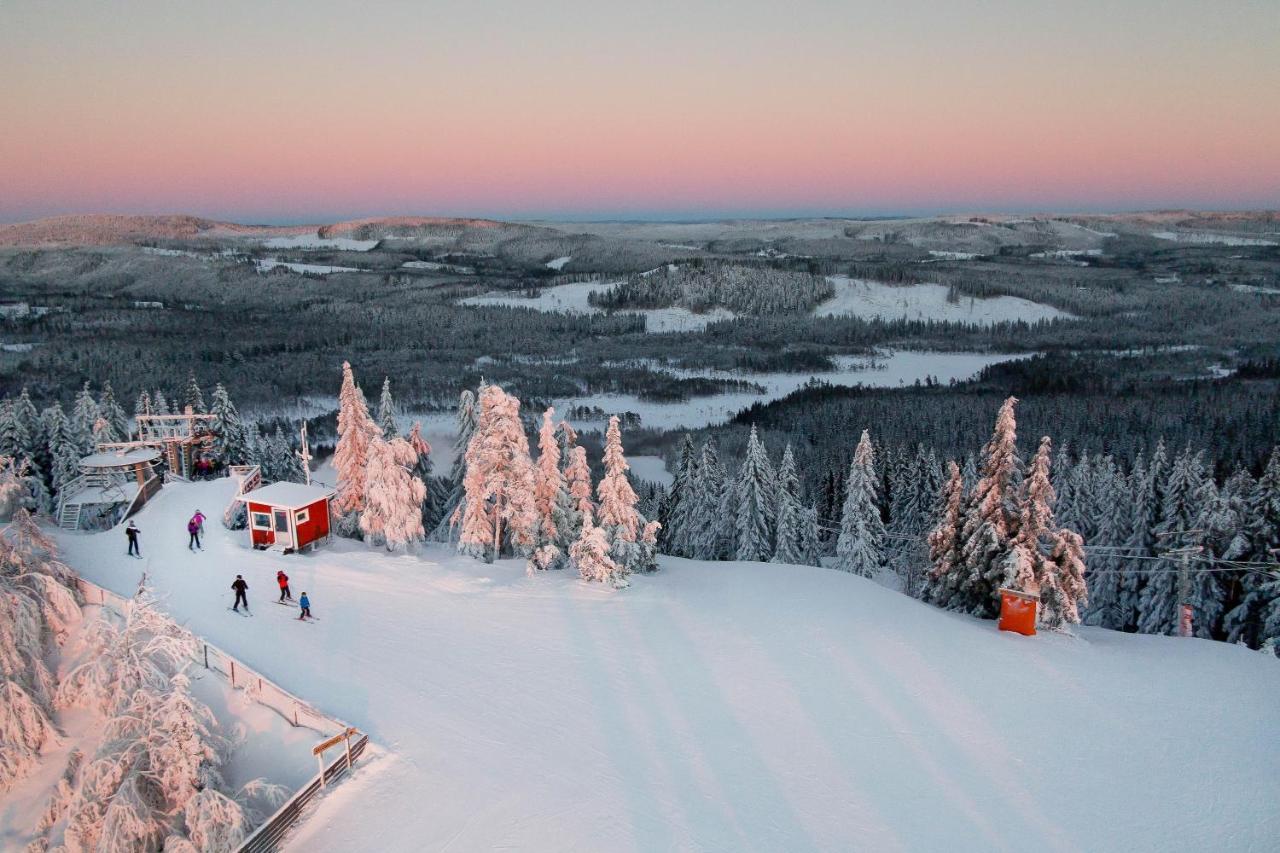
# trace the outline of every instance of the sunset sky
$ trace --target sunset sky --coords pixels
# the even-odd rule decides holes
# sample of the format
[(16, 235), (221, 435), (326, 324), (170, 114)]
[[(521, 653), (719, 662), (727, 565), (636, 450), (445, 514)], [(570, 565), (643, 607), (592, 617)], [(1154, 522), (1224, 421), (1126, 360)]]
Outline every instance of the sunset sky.
[(73, 212), (185, 212), (244, 221), (317, 221), (362, 215), (404, 213), (573, 218), (915, 213), (942, 211), (1280, 207), (1280, 1), (1126, 0), (943, 2), (824, 0), (710, 2), (339, 2), (0, 0), (0, 222)]

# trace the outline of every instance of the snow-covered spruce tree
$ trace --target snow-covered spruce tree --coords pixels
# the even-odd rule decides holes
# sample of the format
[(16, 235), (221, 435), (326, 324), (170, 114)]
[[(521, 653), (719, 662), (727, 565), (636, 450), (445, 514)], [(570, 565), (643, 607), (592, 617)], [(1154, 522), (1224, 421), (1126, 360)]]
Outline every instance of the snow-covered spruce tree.
[(1142, 455), (1137, 456), (1128, 478), (1128, 490), (1127, 535), (1124, 541), (1122, 587), (1119, 614), (1123, 621), (1121, 630), (1132, 632), (1137, 630), (1141, 597), (1150, 564), (1145, 558), (1154, 556), (1155, 531), (1159, 518), (1163, 481), (1167, 473), (1167, 461), (1163, 441), (1158, 441), (1149, 464), (1145, 464)]
[(776, 477), (766, 451), (753, 424), (737, 481), (737, 505), (736, 520), (737, 540), (736, 559), (740, 561), (767, 561), (773, 553), (773, 529), (776, 518)]
[(213, 436), (213, 454), (218, 463), (224, 466), (250, 464), (251, 455), (249, 431), (243, 422), (225, 387), (218, 382), (213, 393), (210, 413), (215, 416), (210, 425)]
[(110, 425), (112, 433), (117, 436), (117, 441), (128, 441), (131, 436), (130, 422), (124, 410), (116, 399), (111, 385), (108, 381), (104, 386), (99, 401), (99, 407), (102, 417), (106, 419)]
[(411, 472), (417, 461), (417, 454), (407, 440), (397, 437), (385, 442), (380, 436), (374, 436), (369, 444), (366, 477), (365, 505), (359, 519), (360, 528), (366, 541), (372, 544), (385, 546), (388, 551), (424, 540), (425, 532), (422, 523), (422, 504), (426, 495), (426, 485)]
[(659, 542), (662, 552), (678, 556), (690, 556), (686, 552), (690, 537), (687, 529), (697, 508), (697, 501), (687, 494), (694, 486), (698, 464), (691, 435), (686, 432), (682, 439), (673, 474), (673, 481), (658, 517), (662, 525)]
[(1044, 437), (1021, 489), (1019, 525), (1002, 585), (1039, 595), (1038, 624), (1044, 628), (1061, 631), (1069, 624), (1079, 624), (1079, 609), (1087, 601), (1083, 544), (1082, 538), (1076, 532), (1057, 526), (1054, 514), (1055, 497), (1050, 477), (1052, 445), (1049, 437)]
[(19, 459), (24, 458), (24, 449), (30, 442), (30, 436), (24, 424), (16, 417), (12, 401), (6, 399), (0, 402), (0, 455), (13, 459)]
[(359, 529), (358, 519), (365, 506), (369, 446), (373, 439), (381, 436), (381, 430), (370, 416), (364, 396), (355, 381), (350, 363), (343, 361), (343, 379), (339, 395), (339, 407), (337, 419), (337, 441), (333, 458), (336, 476), (335, 512), (343, 518), (336, 527), (345, 535), (356, 536)]
[[(627, 473), (629, 466), (625, 459), (618, 417), (613, 415), (608, 423), (603, 454), (604, 474), (597, 488), (599, 527), (604, 530), (610, 542), (610, 555), (626, 574), (656, 571), (656, 561), (642, 544), (649, 523), (636, 509), (638, 499), (630, 483)], [(651, 535), (656, 535), (656, 525), (651, 531)]]
[(448, 478), (449, 494), (440, 509), (440, 520), (431, 536), (433, 541), (447, 542), (452, 540), (454, 527), (452, 523), (453, 516), (463, 500), (466, 468), (466, 451), (476, 427), (478, 412), (474, 393), (469, 390), (463, 390), (460, 394), (456, 414), (457, 433), (453, 447), (454, 455)]
[(804, 521), (804, 508), (801, 503), (800, 486), (791, 445), (788, 443), (785, 447), (777, 475), (778, 491), (778, 508), (775, 538), (775, 547), (771, 562), (789, 564), (805, 564), (803, 527)]
[(580, 533), (578, 538), (570, 548), (570, 563), (578, 570), (581, 577), (587, 581), (604, 583), (618, 589), (629, 585), (627, 578), (629, 573), (610, 556), (611, 549), (607, 536), (603, 530), (594, 524), (592, 513), (589, 509), (583, 513)]
[(439, 495), (438, 490), (432, 488), (433, 482), (439, 479), (432, 476), (433, 466), (431, 457), (432, 449), (422, 434), (420, 422), (414, 421), (406, 440), (416, 455), (416, 460), (412, 468), (412, 474), (424, 483), (426, 493), (421, 506), (421, 514), (424, 531), (432, 532), (439, 521), (440, 506), (438, 501)]
[(152, 402), (152, 414), (161, 415), (167, 415), (171, 414), (170, 406), (162, 390), (156, 389), (153, 393), (151, 398)]
[(578, 433), (567, 420), (562, 420), (557, 424), (555, 435), (560, 454), (562, 470), (567, 469), (570, 459), (570, 451), (577, 446), (578, 438)]
[(875, 578), (885, 564), (884, 547), (886, 535), (877, 500), (877, 477), (872, 446), (868, 430), (864, 430), (854, 453), (846, 483), (846, 492), (842, 512), (840, 532), (837, 542), (834, 567), (867, 578)]
[(381, 391), (377, 416), (377, 423), (381, 429), (384, 440), (389, 441), (399, 436), (397, 420), (398, 411), (392, 393), (389, 378), (385, 376)]
[(189, 408), (193, 413), (202, 414), (206, 412), (204, 397), (193, 370), (190, 370), (183, 398), (182, 406), (184, 411)]
[(576, 541), (581, 528), (583, 516), (587, 513), (592, 513), (594, 519), (595, 507), (592, 497), (593, 493), (590, 470), (586, 457), (585, 449), (579, 446), (572, 446), (569, 451), (569, 460), (565, 470), (566, 484), (576, 515), (574, 521), (574, 541)]
[(478, 422), (465, 454), (466, 474), (463, 499), (451, 518), (451, 523), (460, 526), (458, 551), (492, 562), (506, 550), (525, 558), (531, 553), (535, 541), (537, 514), (534, 502), (534, 470), (523, 425), (519, 416), (520, 401), (497, 386), (486, 386), (480, 393)]
[[(574, 508), (560, 462), (560, 449), (553, 420), (555, 409), (550, 407), (544, 412), (539, 434), (539, 456), (536, 464), (534, 497), (538, 518), (535, 546), (528, 565), (529, 572), (559, 568), (568, 556), (568, 546), (565, 539), (573, 525)], [(567, 528), (561, 531), (561, 524)]]
[(998, 589), (1008, 581), (1009, 557), (1019, 524), (1019, 489), (1022, 477), (1022, 465), (1016, 442), (1016, 398), (1010, 397), (1003, 404), (998, 415), (993, 436), (983, 448), (980, 475), (968, 499), (961, 535), (962, 571), (949, 607), (984, 618), (994, 618), (999, 612)]
[[(1214, 483), (1211, 472), (1206, 471), (1193, 498), (1198, 510), (1192, 528), (1198, 531), (1204, 558), (1238, 559), (1246, 549), (1241, 533), (1243, 523), (1227, 498)], [(1219, 572), (1196, 570), (1190, 576), (1190, 602), (1193, 612), (1193, 634), (1199, 638), (1221, 638), (1222, 623), (1228, 607), (1228, 585), (1231, 575)]]
[[(1246, 562), (1273, 563), (1280, 554), (1280, 447), (1272, 452), (1262, 475), (1254, 485), (1241, 509), (1244, 547), (1239, 559)], [(1257, 570), (1243, 571), (1239, 576), (1240, 593), (1235, 604), (1225, 617), (1223, 627), (1228, 642), (1243, 642), (1251, 648), (1259, 648), (1267, 635), (1264, 631), (1268, 613), (1274, 608), (1280, 614), (1280, 585), (1272, 575)], [(1280, 640), (1280, 631), (1269, 635)]]
[(155, 413), (150, 393), (145, 389), (139, 393), (135, 401), (134, 412), (135, 417), (142, 415), (149, 415)]
[(13, 402), (14, 416), (25, 430), (29, 444), (19, 450), (18, 458), (25, 458), (37, 464), (43, 461), (40, 457), (41, 446), (45, 440), (42, 422), (39, 413), (31, 399), (28, 389), (25, 385)]
[(60, 407), (55, 403), (49, 419), (49, 433), (51, 464), (50, 474), (53, 489), (60, 499), (65, 486), (80, 475), (79, 462), (83, 455), (69, 420), (62, 416)]
[(1110, 458), (1105, 456), (1103, 465), (1095, 471), (1094, 498), (1097, 513), (1093, 525), (1095, 532), (1091, 544), (1102, 549), (1090, 557), (1089, 605), (1083, 617), (1085, 624), (1122, 631), (1128, 623), (1126, 584), (1127, 567), (1132, 561), (1126, 559), (1121, 549), (1130, 532), (1132, 504), (1129, 482)]
[(94, 451), (93, 431), (94, 425), (100, 416), (99, 407), (91, 392), (90, 385), (87, 381), (76, 397), (71, 419), (71, 425), (78, 452), (82, 455), (88, 455)]
[(724, 493), (728, 484), (728, 478), (720, 461), (715, 438), (708, 438), (701, 448), (701, 456), (694, 470), (695, 480), (686, 491), (686, 498), (692, 505), (687, 531), (690, 557), (703, 560), (727, 560), (733, 557), (732, 543), (733, 515), (726, 516), (723, 511)]
[(1170, 550), (1203, 546), (1203, 534), (1194, 531), (1205, 493), (1205, 476), (1201, 458), (1187, 447), (1177, 456), (1169, 470), (1162, 489), (1161, 517), (1155, 531), (1158, 550), (1166, 555), (1159, 562), (1153, 563), (1140, 597), (1138, 627), (1141, 633), (1176, 635), (1179, 619), (1178, 580), (1182, 557), (1166, 554)]
[(945, 609), (958, 609), (954, 600), (958, 595), (964, 576), (960, 538), (966, 499), (963, 476), (956, 462), (950, 460), (947, 467), (947, 477), (941, 493), (941, 509), (937, 523), (928, 536), (930, 571), (925, 583), (921, 597)]

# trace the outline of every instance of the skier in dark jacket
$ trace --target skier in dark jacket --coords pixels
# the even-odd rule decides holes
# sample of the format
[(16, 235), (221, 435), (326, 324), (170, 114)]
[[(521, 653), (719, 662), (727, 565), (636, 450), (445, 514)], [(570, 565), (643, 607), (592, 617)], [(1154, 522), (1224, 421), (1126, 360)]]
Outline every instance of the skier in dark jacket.
[(136, 556), (140, 558), (140, 551), (138, 541), (139, 530), (135, 525), (133, 521), (130, 521), (125, 531), (128, 542), (128, 555)]
[(236, 579), (231, 586), (236, 595), (235, 603), (232, 610), (239, 612), (239, 606), (242, 601), (247, 611), (249, 608), (246, 595), (248, 586), (241, 575), (237, 575)]
[(305, 591), (300, 595), (299, 603), (301, 610), (300, 620), (311, 618), (309, 597)]
[(189, 535), (189, 550), (203, 549), (200, 540), (200, 524), (194, 516), (189, 521), (187, 527)]
[(289, 577), (281, 570), (277, 572), (277, 581), (281, 591), (279, 600), (283, 603), (286, 599), (293, 600), (289, 586)]

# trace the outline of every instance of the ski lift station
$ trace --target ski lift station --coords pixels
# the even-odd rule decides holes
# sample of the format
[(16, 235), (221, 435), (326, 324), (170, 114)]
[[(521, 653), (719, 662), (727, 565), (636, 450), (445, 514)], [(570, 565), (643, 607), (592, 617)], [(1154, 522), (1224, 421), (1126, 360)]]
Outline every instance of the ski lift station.
[(327, 487), (289, 482), (276, 482), (241, 495), (236, 499), (246, 505), (251, 542), (255, 549), (268, 549), (287, 553), (300, 551), (330, 540), (330, 502), (335, 492)]
[(214, 415), (193, 414), (189, 408), (185, 413), (161, 415), (144, 414), (136, 416), (138, 435), (137, 440), (98, 443), (96, 452), (81, 459), (79, 465), (80, 475), (62, 488), (57, 522), (64, 530), (98, 529), (115, 525), (137, 512), (162, 486), (165, 478), (187, 480), (206, 465), (213, 438), (210, 428)]

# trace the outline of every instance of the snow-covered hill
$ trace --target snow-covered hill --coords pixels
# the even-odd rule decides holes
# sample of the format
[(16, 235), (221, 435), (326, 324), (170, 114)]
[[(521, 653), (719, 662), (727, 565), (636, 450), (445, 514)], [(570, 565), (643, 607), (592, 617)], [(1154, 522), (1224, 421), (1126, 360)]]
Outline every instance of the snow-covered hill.
[[(514, 560), (486, 566), (435, 546), (405, 557), (342, 541), (311, 555), (281, 557), (250, 551), (246, 534), (210, 526), (206, 552), (187, 552), (184, 521), (196, 507), (216, 518), (232, 493), (230, 482), (167, 486), (138, 517), (145, 561), (126, 557), (123, 533), (59, 534), (66, 560), (94, 581), (127, 593), (144, 566), (174, 616), (288, 688), (368, 731), (390, 755), (370, 762), (320, 804), (289, 842), (292, 850), (893, 850), (1271, 850), (1280, 832), (1280, 746), (1274, 718), (1280, 703), (1280, 665), (1258, 653), (1218, 643), (1080, 629), (1077, 637), (1001, 635), (992, 624), (941, 612), (859, 578), (817, 568), (663, 559), (661, 572), (614, 593), (559, 572), (529, 579)], [(291, 574), (294, 592), (309, 591), (318, 623), (299, 624), (292, 610), (272, 604), (277, 567)], [(255, 614), (248, 619), (227, 611), (234, 574), (246, 575)]]

